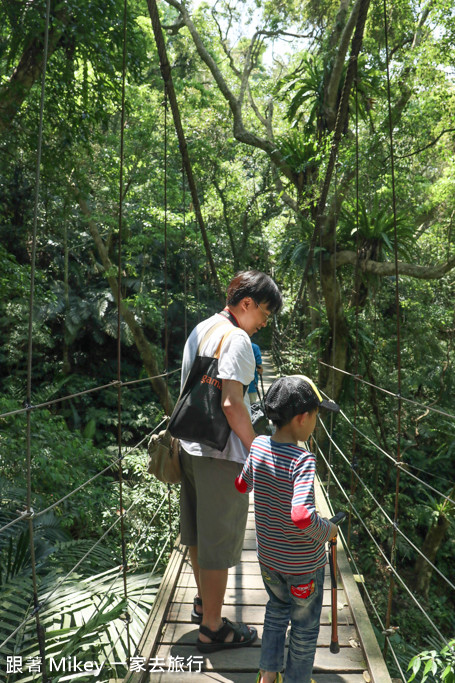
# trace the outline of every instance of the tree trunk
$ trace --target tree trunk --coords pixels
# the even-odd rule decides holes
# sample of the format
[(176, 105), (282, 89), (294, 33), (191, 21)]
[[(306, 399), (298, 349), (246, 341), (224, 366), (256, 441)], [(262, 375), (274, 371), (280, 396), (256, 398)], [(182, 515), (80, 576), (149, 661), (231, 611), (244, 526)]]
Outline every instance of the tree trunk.
[(220, 301), (225, 302), (212, 254), (200, 205), (199, 198), (189, 156), (173, 82), (171, 69), (164, 41), (156, 0), (147, 0), (148, 7), (160, 62), (160, 69), (166, 89), (170, 104), (182, 159), (188, 182), (196, 218), (200, 229), (206, 255), (216, 293)]
[[(349, 341), (349, 332), (343, 308), (339, 283), (330, 265), (330, 261), (323, 261), (321, 268), (321, 285), (326, 307), (328, 323), (331, 330), (330, 342), (324, 352), (323, 361), (341, 370), (346, 370)], [(343, 373), (326, 368), (321, 372), (322, 383), (327, 394), (336, 401), (341, 391), (343, 382)]]
[[(449, 526), (449, 520), (441, 510), (436, 523), (429, 528), (422, 546), (422, 553), (434, 564), (436, 556)], [(419, 554), (414, 567), (415, 577), (415, 590), (425, 597), (428, 597), (429, 590), (433, 569), (429, 563)]]
[[(9, 129), (14, 118), (26, 98), (35, 82), (41, 73), (43, 65), (43, 57), (44, 35), (39, 35), (33, 39), (25, 49), (17, 66), (8, 81), (0, 87), (0, 132)], [(48, 57), (50, 57), (56, 49), (60, 39), (69, 20), (67, 15), (62, 11), (56, 13), (52, 20), (54, 25), (49, 30)]]
[(111, 274), (117, 270), (110, 260), (105, 246), (94, 221), (86, 201), (82, 196), (78, 188), (73, 185), (71, 187), (75, 195), (82, 213), (86, 216), (89, 230), (94, 240), (110, 286), (112, 293), (117, 304), (120, 308), (121, 314), (131, 332), (145, 368), (151, 380), (152, 385), (159, 398), (161, 405), (169, 416), (174, 406), (173, 401), (169, 393), (165, 379), (157, 376), (163, 373), (158, 367), (153, 349), (151, 345), (146, 338), (143, 330), (132, 311), (126, 305), (118, 291), (118, 285), (116, 276)]

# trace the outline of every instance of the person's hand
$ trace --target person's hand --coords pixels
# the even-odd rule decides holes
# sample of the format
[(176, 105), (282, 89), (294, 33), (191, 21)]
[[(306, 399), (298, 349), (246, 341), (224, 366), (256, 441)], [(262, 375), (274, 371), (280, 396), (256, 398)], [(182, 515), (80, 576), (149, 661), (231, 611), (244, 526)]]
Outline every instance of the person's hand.
[(257, 370), (260, 375), (264, 374), (263, 373), (263, 369), (262, 366), (257, 366)]
[(328, 522), (330, 529), (330, 534), (328, 540), (331, 540), (336, 537), (338, 533), (338, 529), (337, 525), (332, 523), (329, 519), (325, 518), (323, 519)]

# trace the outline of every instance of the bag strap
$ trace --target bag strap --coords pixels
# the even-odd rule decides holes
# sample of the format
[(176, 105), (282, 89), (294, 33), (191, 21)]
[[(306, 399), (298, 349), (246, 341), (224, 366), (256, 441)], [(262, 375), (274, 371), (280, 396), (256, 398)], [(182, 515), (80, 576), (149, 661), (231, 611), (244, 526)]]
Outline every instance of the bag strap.
[[(201, 349), (216, 330), (223, 326), (226, 327), (226, 321), (222, 321), (217, 323), (210, 328), (205, 334), (200, 342), (198, 346), (197, 355), (201, 355)], [(214, 357), (218, 359), (221, 348), (221, 346), (225, 339), (230, 334), (234, 331), (234, 327), (231, 325), (229, 330), (223, 336), (217, 348), (216, 353)]]
[(222, 346), (224, 342), (230, 335), (234, 330), (232, 327), (231, 329), (226, 332), (221, 339), (214, 355), (214, 358), (220, 359), (219, 358), (221, 351)]

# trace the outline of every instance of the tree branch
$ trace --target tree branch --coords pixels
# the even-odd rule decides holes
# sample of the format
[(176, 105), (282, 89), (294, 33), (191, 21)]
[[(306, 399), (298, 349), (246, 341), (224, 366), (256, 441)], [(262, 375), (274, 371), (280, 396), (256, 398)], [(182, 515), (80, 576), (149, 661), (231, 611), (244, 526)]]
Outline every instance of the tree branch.
[[(0, 131), (10, 129), (14, 117), (27, 97), (33, 85), (41, 73), (43, 64), (43, 36), (39, 35), (33, 39), (23, 52), (19, 62), (8, 81), (0, 87)], [(59, 11), (53, 18), (53, 27), (49, 30), (48, 58), (54, 53), (69, 21), (66, 11)]]
[[(398, 262), (398, 274), (424, 280), (439, 279), (455, 268), (455, 255), (444, 262), (430, 266), (423, 266), (402, 262)], [(363, 273), (373, 274), (381, 277), (396, 276), (395, 262), (377, 262), (369, 260), (359, 260), (359, 267)], [(336, 267), (339, 268), (345, 265), (355, 265), (357, 261), (357, 252), (346, 250), (342, 250), (333, 255), (330, 260), (333, 268), (336, 260)]]
[(169, 393), (165, 379), (156, 376), (162, 374), (157, 365), (153, 348), (147, 339), (141, 326), (132, 312), (122, 298), (118, 290), (118, 282), (115, 274), (116, 268), (109, 259), (108, 252), (94, 220), (92, 214), (86, 201), (79, 189), (74, 183), (70, 182), (70, 187), (87, 222), (88, 227), (94, 241), (104, 269), (106, 277), (115, 300), (123, 318), (130, 330), (146, 370), (150, 377), (152, 385), (158, 396), (161, 404), (165, 410), (171, 412), (173, 408), (173, 401)]
[(182, 124), (171, 72), (171, 68), (168, 59), (161, 26), (156, 0), (147, 0), (148, 7), (160, 62), (160, 68), (171, 108), (176, 132), (178, 138), (181, 155), (187, 178), (196, 217), (200, 229), (206, 255), (217, 294), (222, 302), (223, 297), (221, 288), (210, 246), (200, 205), (199, 198), (190, 160), (185, 136)]
[(199, 55), (202, 60), (209, 69), (221, 93), (228, 103), (232, 113), (234, 122), (233, 128), (235, 138), (240, 142), (263, 150), (286, 177), (294, 183), (294, 175), (292, 170), (283, 158), (277, 147), (271, 142), (245, 129), (242, 114), (242, 101), (236, 97), (228, 85), (215, 61), (206, 48), (203, 41), (190, 16), (184, 4), (174, 0), (166, 0), (166, 2), (178, 10), (190, 33)]
[[(430, 147), (435, 145), (444, 134), (450, 132), (454, 132), (455, 128), (450, 128), (444, 130), (433, 140), (429, 143), (423, 147), (413, 152), (403, 155), (399, 156), (395, 155), (395, 159), (400, 159), (407, 158), (411, 156), (417, 155), (424, 151)], [(388, 159), (390, 155), (386, 156), (386, 160)]]
[(326, 100), (325, 104), (327, 120), (327, 125), (331, 131), (335, 123), (336, 113), (336, 108), (341, 77), (350, 41), (356, 24), (361, 2), (361, 0), (357, 0), (352, 10), (348, 20), (342, 32), (339, 45), (327, 88)]

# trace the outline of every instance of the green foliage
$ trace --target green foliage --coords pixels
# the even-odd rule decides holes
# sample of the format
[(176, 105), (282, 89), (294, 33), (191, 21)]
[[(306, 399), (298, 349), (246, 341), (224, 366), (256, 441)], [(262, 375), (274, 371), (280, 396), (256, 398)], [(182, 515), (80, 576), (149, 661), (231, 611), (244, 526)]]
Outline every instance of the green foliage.
[(393, 213), (388, 205), (380, 206), (379, 194), (375, 194), (372, 205), (368, 206), (364, 200), (360, 198), (358, 213), (355, 207), (346, 207), (341, 214), (341, 221), (338, 235), (340, 247), (347, 246), (358, 247), (362, 258), (369, 258), (380, 261), (386, 253), (390, 257), (394, 254), (395, 242), (395, 224), (397, 233), (397, 249), (400, 256), (411, 258), (415, 242), (415, 229), (410, 221), (408, 216), (399, 212), (395, 219)]
[[(178, 369), (186, 335), (196, 322), (219, 308), (186, 183), (182, 183), (181, 158), (168, 110), (166, 141), (162, 81), (149, 17), (142, 3), (127, 3), (126, 106), (123, 145), (123, 207), (121, 244), (119, 230), (120, 113), (122, 80), (123, 8), (119, 0), (53, 4), (51, 26), (62, 32), (49, 61), (46, 80), (43, 154), (39, 187), (32, 362), (32, 403), (79, 394), (32, 413), (32, 506), (39, 512), (94, 476), (88, 485), (33, 522), (41, 594), (49, 592), (119, 517), (118, 398), (117, 388), (96, 389), (117, 379), (117, 309), (87, 222), (94, 221), (117, 275), (120, 251), (122, 297), (153, 348), (159, 369)], [(299, 310), (280, 350), (283, 372), (311, 371), (327, 389), (332, 379), (316, 360), (330, 358), (340, 343), (346, 343), (346, 370), (360, 375), (371, 384), (356, 384), (348, 374), (340, 385), (339, 401), (352, 420), (357, 397), (357, 427), (387, 453), (396, 453), (396, 399), (374, 388), (383, 385), (393, 394), (397, 386), (396, 348), (397, 314), (401, 325), (402, 394), (422, 405), (404, 404), (402, 415), (399, 526), (419, 548), (442, 505), (410, 472), (449, 495), (454, 483), (455, 428), (452, 419), (421, 407), (428, 404), (450, 413), (455, 389), (454, 357), (453, 274), (427, 281), (400, 276), (398, 312), (395, 297), (395, 278), (356, 276), (352, 266), (339, 267), (334, 278), (339, 298), (336, 322), (327, 314), (326, 275), (337, 251), (360, 249), (362, 262), (392, 260), (395, 246), (382, 7), (371, 4), (360, 59), (320, 235)], [(178, 12), (166, 4), (159, 9), (167, 29), (166, 41), (210, 248), (223, 287), (236, 269), (254, 267), (273, 273), (286, 295), (280, 327), (285, 329), (308, 257), (317, 206), (332, 141), (328, 134), (327, 90), (348, 8), (332, 0), (304, 3), (278, 1), (201, 4), (193, 16), (227, 86), (242, 105), (243, 136), (232, 125), (232, 112), (198, 54), (188, 30), (177, 30)], [(428, 5), (428, 18), (416, 4), (399, 2), (390, 7), (391, 85), (399, 257), (427, 267), (453, 256), (453, 115), (453, 9), (446, 0)], [(1, 135), (0, 178), (0, 413), (21, 407), (26, 395), (28, 324), (39, 94), (39, 77)], [(141, 572), (154, 568), (170, 531), (176, 535), (178, 492), (171, 490), (172, 519), (168, 520), (166, 490), (146, 473), (145, 440), (164, 414), (149, 382), (122, 388), (123, 503), (129, 565)], [(79, 617), (92, 603), (100, 603), (109, 583), (93, 576), (105, 571), (112, 581), (120, 559), (116, 530), (80, 564), (77, 574), (52, 597), (75, 610), (67, 623), (59, 610), (45, 624), (55, 636), (55, 650), (110, 648), (122, 630), (116, 615), (123, 607), (120, 582), (115, 584), (115, 601), (101, 603), (100, 622), (92, 621), (93, 640)], [(12, 597), (3, 623), (15, 628), (31, 608), (29, 533), (26, 521), (10, 527), (0, 541), (1, 593)], [(1, 96), (27, 45), (37, 44), (36, 60), (41, 55), (44, 2), (0, 5), (0, 86)], [(25, 501), (25, 414), (0, 419), (1, 525), (13, 520)], [(394, 467), (360, 434), (353, 465), (391, 517), (394, 510)], [(373, 576), (373, 598), (384, 614), (386, 570), (368, 533), (354, 524), (351, 547), (367, 580)], [(400, 655), (405, 663), (421, 648), (429, 630), (419, 610), (397, 591), (393, 612), (401, 628)], [(352, 498), (384, 553), (390, 554), (392, 529), (359, 482)], [(445, 634), (453, 634), (454, 597), (432, 578), (427, 608)], [(120, 323), (122, 380), (144, 379), (144, 368), (129, 329)], [(398, 570), (411, 581), (417, 553), (399, 534), (396, 549)], [(455, 557), (454, 536), (448, 533), (437, 552), (437, 568), (450, 577)], [(351, 488), (351, 467), (335, 454), (337, 475), (347, 492)], [(335, 424), (336, 442), (351, 445), (353, 428), (338, 419)], [(71, 186), (77, 185), (91, 214), (83, 217)], [(252, 64), (245, 64), (250, 36), (258, 29)], [(334, 91), (338, 104), (346, 74), (347, 58)], [(168, 380), (172, 394), (178, 395), (178, 373)], [(26, 646), (37, 650), (31, 623)], [(138, 577), (137, 598), (147, 581)]]
[[(442, 683), (455, 683), (455, 640), (451, 640), (448, 644), (440, 650), (426, 650), (413, 657), (409, 663), (408, 670), (412, 669), (412, 673), (408, 681), (418, 680), (423, 683), (428, 680), (436, 680)], [(419, 679), (415, 678), (420, 674)]]
[(297, 126), (303, 117), (306, 130), (312, 130), (323, 115), (323, 105), (324, 95), (323, 66), (320, 58), (313, 55), (304, 55), (301, 63), (297, 69), (289, 75), (283, 77), (276, 85), (276, 92), (281, 100), (289, 100), (289, 104), (285, 115), (292, 123), (292, 127)]

